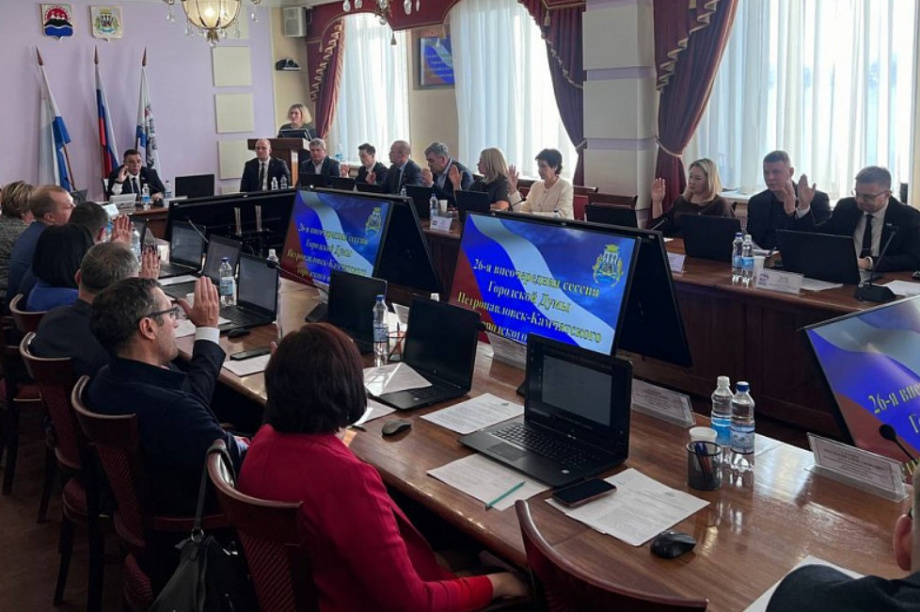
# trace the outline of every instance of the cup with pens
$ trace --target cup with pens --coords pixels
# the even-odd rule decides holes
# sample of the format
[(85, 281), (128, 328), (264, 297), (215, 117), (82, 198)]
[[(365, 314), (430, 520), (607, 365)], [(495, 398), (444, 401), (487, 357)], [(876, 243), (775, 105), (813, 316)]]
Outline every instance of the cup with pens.
[(402, 360), (403, 343), (405, 338), (405, 331), (402, 330), (400, 323), (397, 323), (396, 332), (390, 331), (388, 335), (389, 343), (388, 361), (393, 362), (397, 362)]
[(716, 442), (698, 440), (689, 442), (686, 447), (688, 454), (688, 485), (694, 489), (706, 491), (720, 489), (722, 481), (722, 472), (720, 468), (722, 449)]

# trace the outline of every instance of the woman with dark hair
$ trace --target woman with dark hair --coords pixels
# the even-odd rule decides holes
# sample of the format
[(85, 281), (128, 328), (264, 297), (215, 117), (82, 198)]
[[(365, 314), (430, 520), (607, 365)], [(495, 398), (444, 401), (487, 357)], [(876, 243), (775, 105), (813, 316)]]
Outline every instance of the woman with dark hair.
[(284, 337), (265, 370), (267, 401), (264, 424), (253, 440), (240, 474), (239, 487), (242, 492), (263, 499), (286, 502), (302, 502), (302, 520), (312, 558), (312, 577), (318, 591), (321, 610), (466, 611), (485, 607), (493, 598), (525, 595), (525, 586), (508, 572), (460, 579), (440, 566), (430, 546), (388, 494), (377, 470), (358, 459), (342, 441), (345, 428), (359, 419), (367, 409), (361, 358), (353, 342), (342, 332), (327, 323), (310, 324)]
[(51, 226), (44, 230), (37, 241), (32, 266), (32, 272), (35, 277), (35, 283), (27, 297), (26, 309), (30, 311), (46, 311), (59, 306), (71, 305), (76, 301), (78, 292), (78, 282), (77, 275), (84, 257), (94, 243), (88, 230), (80, 226), (68, 224), (59, 226)]
[(510, 208), (515, 211), (557, 218), (574, 219), (574, 190), (572, 184), (560, 176), (562, 169), (562, 154), (556, 149), (543, 149), (535, 158), (538, 163), (538, 170), (541, 181), (533, 182), (525, 200), (520, 194), (517, 187), (519, 175), (514, 165), (509, 168), (510, 196)]

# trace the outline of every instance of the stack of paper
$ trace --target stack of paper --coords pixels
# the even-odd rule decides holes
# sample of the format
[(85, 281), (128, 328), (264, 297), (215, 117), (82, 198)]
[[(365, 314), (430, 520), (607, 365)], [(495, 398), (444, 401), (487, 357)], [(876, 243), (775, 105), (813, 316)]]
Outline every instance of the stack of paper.
[(431, 383), (405, 363), (397, 363), (379, 367), (364, 368), (364, 381), (365, 387), (370, 394), (378, 397), (387, 393), (394, 393), (406, 390), (430, 387)]
[(468, 434), (523, 414), (523, 405), (506, 401), (487, 393), (466, 401), (426, 415), (421, 418), (463, 435)]

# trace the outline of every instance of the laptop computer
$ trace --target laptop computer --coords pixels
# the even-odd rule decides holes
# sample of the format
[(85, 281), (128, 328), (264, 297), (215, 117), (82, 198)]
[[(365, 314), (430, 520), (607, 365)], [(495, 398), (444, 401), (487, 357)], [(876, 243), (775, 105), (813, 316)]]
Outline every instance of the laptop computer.
[(239, 279), (236, 305), (221, 308), (220, 316), (230, 321), (218, 327), (222, 333), (233, 329), (254, 327), (273, 323), (276, 317), (279, 279), (279, 268), (274, 264), (270, 264), (267, 260), (247, 254), (239, 254)]
[(736, 232), (742, 232), (739, 219), (706, 215), (683, 214), (679, 220), (681, 224), (686, 256), (727, 262), (731, 262), (732, 256), (732, 246)]
[(456, 206), (460, 222), (465, 221), (467, 211), (483, 213), (489, 212), (491, 208), (491, 203), (488, 194), (484, 192), (472, 191), (455, 191)]
[(593, 203), (586, 204), (586, 221), (623, 227), (638, 228), (638, 222), (636, 211), (632, 208), (624, 206), (615, 206)]
[(353, 191), (355, 188), (356, 179), (345, 177), (331, 177), (329, 183), (330, 181), (330, 187), (334, 189), (348, 191)]
[(199, 198), (215, 196), (215, 174), (203, 174), (199, 175), (177, 176), (175, 179), (175, 197)]
[[(228, 257), (231, 268), (235, 271), (240, 258), (242, 243), (226, 237), (212, 235), (208, 243), (207, 252), (203, 269), (201, 275), (210, 278), (213, 283), (219, 286), (220, 280), (220, 267), (223, 257)], [(196, 281), (186, 281), (165, 286), (163, 290), (169, 296), (175, 298), (185, 297), (189, 293), (194, 291)]]
[(355, 186), (358, 192), (366, 193), (383, 194), (389, 193), (384, 185), (371, 184), (367, 183), (356, 183)]
[(329, 177), (322, 174), (311, 174), (299, 173), (299, 184), (301, 188), (313, 187), (316, 188), (325, 188), (329, 186)]
[(405, 185), (406, 195), (411, 198), (413, 204), (420, 219), (426, 219), (430, 218), (430, 202), (433, 192), (433, 188), (414, 185)]
[(782, 258), (782, 265), (784, 270), (803, 274), (809, 278), (835, 283), (852, 284), (859, 284), (861, 280), (852, 236), (846, 236), (785, 230), (777, 230), (777, 242)]
[(159, 278), (165, 278), (196, 273), (200, 270), (205, 249), (205, 238), (188, 222), (174, 221), (171, 225), (171, 237), (169, 255), (169, 261), (161, 265)]
[(487, 428), (460, 438), (461, 443), (497, 461), (555, 487), (563, 486), (619, 465), (628, 458), (630, 422), (632, 369), (631, 362), (532, 334), (528, 334), (526, 395), (523, 417)]
[(377, 295), (387, 295), (387, 281), (375, 278), (361, 276), (333, 269), (330, 279), (327, 322), (337, 327), (349, 335), (355, 342), (361, 353), (368, 353), (373, 351), (373, 321), (371, 315)]
[(113, 195), (109, 198), (109, 203), (115, 204), (119, 211), (130, 213), (136, 211), (137, 194), (133, 193), (129, 193), (125, 194)]
[(481, 316), (477, 312), (445, 303), (418, 298), (413, 301), (409, 314), (408, 327), (401, 360), (430, 382), (432, 386), (379, 395), (376, 399), (400, 410), (406, 410), (426, 406), (462, 396), (471, 389)]

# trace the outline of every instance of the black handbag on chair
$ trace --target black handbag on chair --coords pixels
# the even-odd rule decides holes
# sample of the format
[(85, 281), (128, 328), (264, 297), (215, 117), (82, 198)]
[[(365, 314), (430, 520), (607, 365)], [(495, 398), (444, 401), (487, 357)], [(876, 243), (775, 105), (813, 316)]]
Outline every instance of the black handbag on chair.
[(207, 463), (205, 462), (201, 478), (194, 525), (190, 537), (179, 544), (180, 558), (178, 567), (154, 601), (149, 612), (250, 612), (259, 609), (244, 559), (233, 547), (225, 548), (214, 536), (204, 534), (202, 524), (208, 479)]

